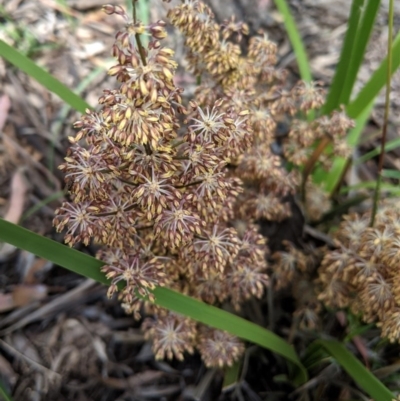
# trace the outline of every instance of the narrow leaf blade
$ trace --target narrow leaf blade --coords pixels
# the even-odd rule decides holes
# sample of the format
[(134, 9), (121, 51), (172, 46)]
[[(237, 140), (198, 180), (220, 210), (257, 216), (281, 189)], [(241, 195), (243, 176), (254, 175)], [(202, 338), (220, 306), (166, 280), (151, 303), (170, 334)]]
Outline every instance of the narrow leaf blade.
[[(157, 305), (187, 316), (195, 320), (215, 328), (224, 330), (245, 340), (253, 342), (282, 356), (295, 365), (297, 369), (294, 381), (299, 384), (307, 381), (307, 373), (300, 361), (293, 347), (275, 334), (257, 325), (242, 318), (169, 289), (159, 287), (154, 290)], [(0, 240), (7, 242), (19, 248), (26, 250), (63, 267), (104, 284), (110, 284), (100, 269), (104, 263), (88, 255), (36, 234), (21, 227), (0, 219)]]
[[(346, 107), (347, 114), (352, 118), (357, 118), (363, 112), (370, 102), (372, 102), (382, 89), (386, 83), (387, 75), (387, 65), (388, 61), (386, 56), (378, 68), (375, 71), (369, 80), (361, 90), (353, 101)], [(392, 47), (392, 54), (395, 55), (392, 60), (391, 70), (392, 74), (400, 67), (400, 57), (398, 56), (400, 53), (400, 31), (394, 41)]]
[(5, 401), (13, 401), (12, 397), (10, 396), (6, 390), (5, 386), (1, 380), (0, 381), (0, 401), (4, 400)]
[(352, 50), (351, 57), (346, 74), (346, 78), (343, 87), (340, 99), (339, 100), (339, 104), (347, 105), (353, 90), (354, 85), (356, 81), (359, 70), (365, 55), (365, 53), (375, 21), (381, 0), (367, 0), (363, 14), (357, 30), (356, 38), (355, 39)]
[(366, 368), (354, 355), (345, 348), (345, 346), (338, 342), (333, 340), (316, 340), (313, 344), (321, 347), (339, 363), (342, 367), (364, 391), (372, 397), (372, 399), (382, 401), (393, 401), (395, 398), (391, 391), (369, 371)]
[(363, 5), (365, 0), (353, 0), (346, 34), (343, 44), (339, 61), (336, 70), (323, 110), (324, 114), (328, 114), (340, 106), (341, 93), (342, 93), (351, 61), (357, 34), (357, 32), (361, 16), (360, 9)]
[(309, 82), (312, 80), (312, 76), (310, 68), (306, 51), (300, 35), (297, 28), (293, 17), (290, 12), (290, 10), (285, 0), (275, 0), (276, 6), (282, 15), (284, 19), (284, 24), (287, 32), (296, 57), (301, 77), (303, 81)]
[(87, 103), (58, 80), (46, 71), (37, 65), (30, 59), (19, 52), (0, 39), (0, 57), (2, 57), (36, 80), (51, 92), (57, 95), (74, 109), (82, 113), (84, 113), (87, 108), (91, 108)]

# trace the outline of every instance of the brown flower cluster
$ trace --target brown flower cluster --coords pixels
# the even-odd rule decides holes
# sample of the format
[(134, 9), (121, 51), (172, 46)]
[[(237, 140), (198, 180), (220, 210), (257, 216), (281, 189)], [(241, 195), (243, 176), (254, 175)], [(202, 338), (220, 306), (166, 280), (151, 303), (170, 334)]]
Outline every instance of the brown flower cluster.
[[(103, 7), (106, 13), (119, 15), (126, 20), (124, 29), (117, 33), (112, 52), (117, 62), (108, 72), (120, 83), (117, 89), (105, 90), (99, 100), (100, 111), (89, 111), (74, 125), (79, 130), (61, 167), (72, 198), (58, 209), (54, 223), (58, 231), (66, 229), (65, 241), (71, 246), (79, 242), (87, 244), (91, 241), (104, 246), (97, 256), (107, 263), (102, 270), (112, 282), (108, 293), (110, 297), (116, 292), (127, 312), (138, 318), (143, 304), (154, 317), (144, 321), (143, 328), (147, 337), (152, 339), (156, 358), (178, 358), (197, 349), (208, 366), (230, 365), (243, 353), (243, 344), (226, 333), (206, 328), (174, 313), (153, 306), (153, 290), (158, 286), (167, 286), (211, 304), (229, 302), (237, 309), (251, 297), (261, 297), (268, 283), (265, 239), (258, 233), (257, 222), (261, 220), (282, 221), (292, 213), (286, 199), (299, 189), (298, 168), (306, 162), (315, 143), (327, 137), (333, 143), (335, 152), (348, 153), (343, 138), (351, 123), (341, 111), (308, 123), (300, 120), (300, 115), (319, 108), (325, 99), (319, 84), (298, 83), (291, 91), (285, 88), (285, 72), (275, 67), (277, 46), (263, 33), (250, 39), (245, 53), (241, 41), (249, 30), (246, 24), (231, 19), (217, 25), (209, 7), (199, 0), (185, 0), (181, 5), (171, 8), (168, 13), (169, 21), (184, 34), (189, 68), (197, 76), (198, 84), (194, 97), (184, 104), (182, 96), (183, 89), (176, 86), (174, 76), (177, 67), (172, 50), (163, 46), (161, 41), (167, 36), (163, 20), (147, 25), (135, 19), (131, 20), (121, 7), (109, 5)], [(288, 253), (274, 256), (277, 267), (275, 277), (278, 283), (296, 278), (292, 271), (307, 273), (307, 262), (288, 247)], [(316, 220), (330, 204), (312, 183), (307, 183), (307, 215)], [(307, 304), (298, 313), (305, 326), (312, 327), (313, 317)], [(286, 126), (287, 134), (277, 141), (277, 125)], [(141, 34), (151, 38), (145, 49), (141, 42)], [(329, 166), (329, 160), (322, 159), (322, 166)], [(289, 173), (287, 163), (294, 167)], [(293, 271), (292, 258), (297, 266)]]
[[(182, 90), (175, 85), (173, 77), (178, 64), (173, 60), (173, 51), (162, 46), (161, 42), (166, 36), (165, 23), (161, 21), (145, 26), (139, 21), (131, 21), (121, 7), (106, 5), (105, 12), (122, 16), (126, 22), (125, 28), (117, 33), (112, 52), (118, 63), (108, 71), (120, 83), (117, 89), (105, 90), (99, 101), (100, 111), (89, 111), (74, 125), (79, 130), (60, 169), (65, 172), (65, 179), (72, 200), (63, 204), (56, 212), (54, 223), (58, 231), (66, 229), (65, 241), (71, 246), (78, 242), (103, 244), (103, 248), (97, 256), (107, 263), (102, 270), (112, 282), (108, 292), (111, 297), (116, 291), (126, 311), (138, 317), (145, 298), (152, 302), (154, 298), (152, 291), (156, 286), (168, 286), (209, 303), (231, 302), (236, 307), (251, 297), (261, 297), (268, 282), (265, 258), (266, 242), (252, 224), (239, 233), (233, 226), (236, 200), (243, 188), (240, 178), (231, 171), (230, 165), (251, 147), (254, 135), (250, 113), (245, 104), (234, 104), (233, 93), (228, 96), (222, 93), (202, 103), (199, 96), (184, 107), (182, 103)], [(226, 333), (205, 329), (187, 319), (157, 308), (150, 308), (156, 318), (144, 324), (146, 335), (153, 340), (155, 355), (160, 358), (182, 357), (184, 352), (192, 352), (196, 346), (208, 366), (230, 364), (243, 353), (243, 344)], [(232, 22), (220, 27), (214, 23), (207, 28), (210, 34), (219, 40), (240, 25)], [(183, 14), (188, 7), (196, 13), (209, 12), (199, 1), (189, 1), (181, 6)], [(218, 77), (226, 71), (210, 56), (207, 64)], [(230, 49), (224, 62), (232, 69), (236, 62)], [(144, 49), (139, 38), (143, 33), (150, 36), (149, 45)]]
[(303, 250), (298, 249), (288, 241), (284, 241), (285, 250), (274, 252), (271, 257), (271, 269), (273, 272), (271, 279), (275, 290), (278, 291), (286, 289), (290, 289), (291, 294), (295, 302), (294, 324), (301, 329), (314, 330), (319, 326), (319, 314), (322, 309), (321, 303), (317, 298), (319, 288), (315, 284), (315, 273), (326, 250), (326, 247), (314, 248), (311, 246)]
[(335, 241), (337, 248), (325, 254), (319, 272), (319, 278), (322, 288), (319, 299), (329, 307), (340, 308), (349, 308), (353, 313), (360, 314), (366, 323), (376, 322), (382, 330), (382, 336), (387, 338), (392, 342), (400, 340), (400, 284), (398, 270), (400, 259), (400, 208), (397, 202), (387, 201), (382, 205), (376, 216), (374, 227), (370, 227), (371, 216), (369, 211), (363, 215), (353, 214), (346, 216), (335, 234)]

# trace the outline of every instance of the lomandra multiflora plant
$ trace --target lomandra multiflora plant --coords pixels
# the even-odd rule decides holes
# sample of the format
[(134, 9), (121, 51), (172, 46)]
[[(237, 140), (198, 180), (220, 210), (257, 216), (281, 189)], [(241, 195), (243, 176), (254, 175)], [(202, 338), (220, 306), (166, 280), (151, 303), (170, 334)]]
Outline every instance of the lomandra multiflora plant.
[(319, 279), (322, 289), (319, 295), (319, 299), (329, 306), (336, 308), (350, 308), (354, 314), (360, 314), (363, 320), (368, 323), (376, 322), (382, 331), (382, 336), (388, 338), (391, 342), (400, 341), (400, 279), (398, 271), (400, 260), (400, 211), (398, 202), (389, 199), (383, 203), (376, 215), (374, 227), (370, 227), (371, 217), (371, 212), (367, 212), (361, 215), (355, 213), (345, 217), (335, 235), (334, 240), (337, 248), (325, 254), (319, 272)]
[[(174, 78), (177, 67), (172, 51), (161, 44), (166, 35), (165, 23), (161, 21), (145, 26), (133, 16), (133, 20), (118, 6), (103, 6), (106, 14), (116, 14), (125, 19), (125, 26), (117, 35), (112, 52), (118, 63), (108, 71), (120, 83), (117, 89), (105, 90), (99, 101), (101, 107), (98, 112), (89, 111), (74, 125), (79, 130), (61, 167), (72, 198), (56, 211), (55, 225), (58, 231), (67, 230), (65, 240), (71, 247), (79, 241), (87, 245), (91, 241), (104, 246), (97, 256), (107, 264), (102, 269), (112, 283), (107, 295), (117, 293), (126, 311), (139, 319), (141, 310), (153, 315), (142, 323), (146, 336), (152, 339), (156, 358), (183, 358), (185, 352), (199, 351), (207, 367), (230, 365), (244, 352), (243, 343), (227, 333), (202, 326), (189, 319), (154, 306), (152, 289), (163, 285), (215, 305), (230, 302), (237, 309), (251, 297), (261, 297), (268, 282), (266, 257), (268, 250), (264, 239), (258, 232), (256, 223), (261, 220), (281, 221), (291, 214), (287, 199), (298, 191), (300, 183), (296, 167), (305, 161), (310, 144), (327, 135), (339, 149), (345, 149), (343, 138), (348, 126), (344, 116), (323, 117), (310, 124), (293, 118), (321, 106), (325, 96), (317, 84), (300, 83), (290, 90), (285, 89), (286, 73), (275, 67), (277, 47), (263, 33), (248, 40), (247, 52), (243, 54), (240, 42), (248, 32), (248, 26), (233, 19), (217, 24), (209, 7), (197, 0), (188, 0), (170, 10), (167, 17), (184, 34), (187, 51), (187, 67), (199, 81), (194, 97), (185, 106), (182, 101), (182, 89), (176, 86)], [(270, 151), (275, 140), (278, 121), (292, 127), (283, 147), (286, 158), (293, 167), (289, 174), (281, 156)], [(141, 42), (141, 34), (150, 38), (146, 49)], [(321, 213), (321, 203), (308, 210)], [(323, 197), (316, 198), (329, 205)], [(310, 191), (315, 187), (307, 182)]]

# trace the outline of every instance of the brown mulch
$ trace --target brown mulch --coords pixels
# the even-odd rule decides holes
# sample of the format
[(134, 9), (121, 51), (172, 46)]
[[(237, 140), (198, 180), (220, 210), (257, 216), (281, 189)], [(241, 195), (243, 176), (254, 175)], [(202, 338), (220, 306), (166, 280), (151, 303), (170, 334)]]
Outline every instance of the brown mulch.
[[(26, 252), (0, 244), (0, 379), (16, 400), (54, 401), (71, 400), (85, 401), (138, 400), (191, 400), (236, 399), (241, 400), (284, 399), (294, 390), (283, 380), (279, 383), (272, 380), (284, 363), (268, 352), (251, 346), (246, 355), (247, 367), (238, 386), (221, 392), (223, 374), (216, 370), (207, 371), (196, 354), (183, 362), (156, 362), (139, 329), (139, 324), (125, 314), (116, 300), (107, 300), (105, 288)], [(61, 163), (68, 144), (67, 137), (73, 134), (72, 124), (80, 115), (25, 74), (0, 59), (0, 216), (61, 242), (63, 238), (52, 230), (53, 211), (63, 200), (63, 179), (56, 167)], [(39, 0), (35, 1), (0, 0), (0, 38), (30, 57), (64, 83), (80, 93), (89, 104), (96, 105), (103, 88), (113, 88), (113, 81), (105, 72), (113, 63), (110, 52), (114, 34), (122, 22), (114, 16), (108, 16), (100, 10), (104, 0)], [(290, 4), (307, 47), (314, 76), (328, 84), (332, 77), (343, 39), (350, 1), (291, 0)], [(252, 31), (267, 30), (272, 38), (280, 44), (280, 64), (291, 71), (293, 80), (299, 78), (294, 56), (272, 0), (209, 0), (220, 21), (233, 14), (248, 22)], [(379, 63), (386, 38), (386, 0), (356, 86), (361, 87)], [(392, 110), (389, 139), (400, 136), (400, 71), (393, 76)], [(383, 98), (381, 94), (371, 121), (370, 133), (378, 132), (382, 122)], [(160, 0), (150, 0), (150, 20), (161, 19), (166, 4), (160, 5)], [(287, 304), (281, 305), (281, 332), (287, 336), (288, 328), (287, 315), (292, 311), (289, 299)], [(180, 61), (183, 57), (182, 38), (173, 36), (168, 39)], [(388, 168), (400, 169), (395, 151), (387, 159)], [(248, 316), (255, 315), (266, 307), (264, 303), (255, 309), (250, 304), (244, 308)], [(376, 146), (378, 137), (370, 134), (364, 144), (366, 149)], [(400, 27), (400, 4), (396, 4), (396, 27)], [(181, 74), (182, 85), (190, 84), (190, 77)], [(325, 373), (318, 380), (329, 381), (329, 372)], [(121, 0), (109, 0), (108, 3), (121, 4)], [(333, 401), (339, 390), (333, 387)], [(90, 247), (83, 252), (95, 253)]]

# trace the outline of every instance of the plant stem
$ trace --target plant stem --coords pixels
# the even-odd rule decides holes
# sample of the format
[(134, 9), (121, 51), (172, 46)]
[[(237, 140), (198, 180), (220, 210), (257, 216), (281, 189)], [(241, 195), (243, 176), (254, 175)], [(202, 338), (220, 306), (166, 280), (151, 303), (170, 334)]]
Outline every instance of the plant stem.
[(302, 178), (301, 193), (302, 199), (304, 202), (305, 198), (305, 188), (308, 176), (310, 175), (321, 154), (330, 143), (332, 141), (326, 136), (321, 139), (321, 140), (315, 149), (313, 153), (307, 161), (304, 168)]
[[(140, 34), (136, 33), (135, 36), (135, 38), (143, 66), (146, 66), (147, 64), (146, 57), (145, 53), (144, 48), (141, 42)], [(134, 24), (138, 23), (137, 22), (136, 3), (139, 0), (132, 0), (132, 8), (133, 6), (132, 15)]]
[(381, 150), (379, 159), (378, 170), (378, 175), (374, 195), (372, 212), (371, 217), (370, 226), (373, 227), (377, 211), (378, 205), (380, 198), (380, 190), (382, 178), (383, 162), (384, 164), (385, 147), (387, 132), (390, 104), (391, 78), (391, 71), (393, 52), (392, 53), (393, 31), (394, 9), (394, 0), (390, 0), (389, 6), (388, 27), (388, 52), (387, 61), (388, 59), (387, 68), (386, 88), (385, 105), (385, 109), (383, 125), (382, 129), (381, 146)]

